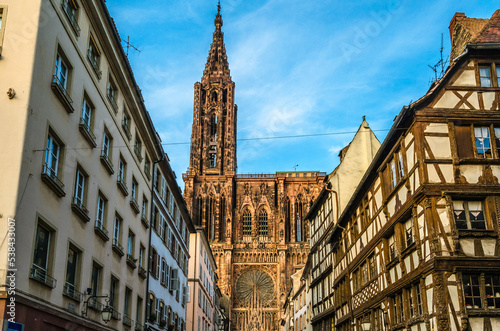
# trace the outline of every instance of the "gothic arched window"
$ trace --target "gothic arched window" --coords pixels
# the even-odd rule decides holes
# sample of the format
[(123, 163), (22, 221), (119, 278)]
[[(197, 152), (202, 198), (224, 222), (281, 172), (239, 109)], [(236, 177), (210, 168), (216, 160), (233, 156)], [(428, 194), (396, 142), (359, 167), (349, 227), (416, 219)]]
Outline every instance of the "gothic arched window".
[(224, 241), (225, 239), (225, 227), (226, 223), (225, 206), (225, 200), (224, 196), (223, 196), (220, 201), (219, 210), (219, 239), (220, 241)]
[(303, 204), (299, 197), (297, 202), (295, 202), (295, 238), (297, 242), (299, 242), (304, 240), (304, 236), (303, 217)]
[(285, 204), (285, 242), (290, 242), (291, 236), (290, 237), (291, 218), (290, 219), (291, 211), (291, 206), (290, 201), (288, 197), (286, 197)]
[(252, 234), (252, 217), (250, 211), (247, 209), (246, 208), (243, 214), (243, 230), (242, 228), (243, 238), (245, 240), (250, 240), (250, 238)]
[(268, 234), (268, 217), (267, 213), (265, 209), (262, 209), (259, 214), (258, 227), (258, 234), (261, 240), (267, 240)]
[(211, 194), (206, 200), (205, 213), (205, 218), (206, 222), (205, 227), (206, 227), (207, 235), (209, 240), (214, 240), (215, 238), (215, 200), (214, 198)]

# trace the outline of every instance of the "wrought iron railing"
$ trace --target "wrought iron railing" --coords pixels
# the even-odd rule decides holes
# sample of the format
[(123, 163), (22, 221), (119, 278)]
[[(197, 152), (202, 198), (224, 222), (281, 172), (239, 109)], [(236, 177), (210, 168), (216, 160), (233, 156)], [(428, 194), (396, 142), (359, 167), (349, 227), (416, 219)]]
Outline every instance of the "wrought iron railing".
[(47, 270), (34, 264), (33, 264), (31, 269), (30, 278), (35, 280), (39, 282), (52, 288), (56, 287), (57, 280), (49, 275), (48, 276)]

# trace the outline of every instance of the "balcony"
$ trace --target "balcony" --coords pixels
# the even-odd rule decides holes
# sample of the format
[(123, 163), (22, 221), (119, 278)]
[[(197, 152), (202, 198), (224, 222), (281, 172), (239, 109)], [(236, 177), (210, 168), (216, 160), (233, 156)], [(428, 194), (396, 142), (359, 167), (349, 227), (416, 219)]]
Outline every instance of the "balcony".
[(107, 229), (104, 227), (101, 220), (96, 219), (96, 222), (94, 227), (94, 231), (101, 239), (105, 241), (105, 242), (109, 240), (109, 237)]
[(137, 258), (134, 258), (132, 254), (127, 254), (127, 265), (133, 269), (136, 269), (137, 265), (136, 267)]
[(84, 118), (81, 118), (80, 121), (79, 125), (79, 129), (82, 134), (87, 141), (91, 146), (91, 147), (95, 148), (97, 145), (96, 141), (96, 137), (93, 133), (89, 125), (86, 123)]
[(91, 298), (93, 299), (89, 299), (88, 303), (88, 307), (92, 309), (101, 312), (104, 307), (104, 305), (98, 301), (97, 300), (96, 298)]
[(87, 57), (98, 79), (101, 79), (102, 75), (102, 71), (101, 71), (99, 66), (98, 59), (93, 53), (90, 48), (87, 51)]
[(47, 286), (51, 288), (55, 288), (57, 283), (56, 279), (55, 279), (49, 275), (48, 275), (46, 270), (33, 264), (31, 270), (29, 278), (32, 279), (43, 284), (43, 285)]
[(56, 170), (51, 168), (47, 163), (45, 163), (43, 168), (42, 177), (42, 181), (43, 181), (60, 197), (64, 197), (66, 194), (64, 190), (64, 185), (61, 180), (57, 177)]
[(130, 320), (132, 319), (128, 316), (129, 315), (124, 313), (123, 316), (123, 318), (122, 323), (126, 325), (131, 327), (132, 325), (133, 327), (133, 320)]
[(136, 321), (135, 326), (135, 330), (138, 331), (143, 331), (144, 329), (143, 330), (143, 325), (138, 321)]
[(129, 125), (128, 125), (127, 121), (123, 120), (122, 121), (122, 127), (124, 131), (125, 132), (128, 139), (130, 141), (132, 137), (132, 135), (130, 131)]
[(115, 98), (116, 92), (113, 90), (108, 88), (107, 91), (107, 96), (108, 100), (110, 103), (115, 113), (115, 115), (118, 111), (118, 106), (116, 100), (116, 96)]
[(120, 257), (124, 256), (124, 252), (123, 247), (119, 242), (120, 241), (116, 238), (113, 238), (112, 247), (112, 248)]
[(79, 26), (75, 16), (72, 10), (72, 8), (70, 8), (69, 1), (71, 0), (62, 0), (61, 5), (61, 7), (63, 11), (68, 19), (77, 37), (81, 36), (79, 35), (81, 30)]
[(118, 311), (113, 308), (112, 314), (111, 318), (112, 316), (112, 319), (119, 320), (121, 319), (121, 315)]
[(142, 162), (143, 158), (141, 154), (141, 148), (139, 144), (135, 144), (134, 147), (134, 151), (136, 155), (138, 158), (139, 162)]
[(130, 205), (136, 214), (139, 214), (140, 210), (139, 206), (136, 201), (134, 197), (131, 197), (130, 204)]
[(143, 278), (144, 279), (146, 278), (147, 274), (146, 269), (145, 269), (141, 266), (139, 266), (139, 268), (138, 272), (139, 276)]
[(81, 302), (83, 297), (82, 293), (76, 290), (74, 285), (67, 282), (66, 282), (63, 288), (63, 295), (64, 295), (76, 301)]
[(146, 213), (142, 213), (141, 217), (141, 221), (143, 225), (147, 228), (149, 228), (150, 224), (145, 214)]
[(74, 111), (73, 105), (73, 101), (69, 95), (68, 90), (67, 92), (66, 88), (56, 75), (54, 75), (52, 80), (51, 87), (53, 91), (61, 102), (65, 108), (68, 113), (73, 113)]
[(117, 185), (124, 195), (124, 196), (128, 196), (128, 188), (126, 184), (123, 180), (123, 178), (119, 178), (117, 181)]
[(109, 160), (109, 156), (105, 151), (104, 149), (103, 151), (102, 149), (100, 158), (101, 162), (106, 169), (110, 175), (114, 174), (114, 166), (110, 159)]
[(88, 210), (83, 204), (82, 198), (78, 197), (74, 196), (76, 197), (73, 197), (73, 201), (71, 207), (74, 212), (85, 222), (89, 222), (90, 218), (88, 214), (89, 212)]

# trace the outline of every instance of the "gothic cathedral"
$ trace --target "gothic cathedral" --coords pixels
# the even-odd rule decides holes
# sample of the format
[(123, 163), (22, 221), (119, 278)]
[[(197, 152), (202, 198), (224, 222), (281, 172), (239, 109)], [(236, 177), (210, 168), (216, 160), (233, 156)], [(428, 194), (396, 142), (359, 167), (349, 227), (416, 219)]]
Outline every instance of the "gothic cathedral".
[(185, 187), (184, 195), (194, 223), (205, 228), (216, 261), (219, 288), (228, 301), (230, 313), (231, 330), (278, 330), (285, 298), (291, 286), (291, 275), (304, 266), (309, 250), (309, 223), (304, 219), (309, 208), (322, 187), (326, 174), (319, 172), (277, 172), (271, 175), (236, 174), (237, 110), (235, 103), (235, 84), (231, 78), (221, 27), (223, 23), (219, 8), (215, 21), (215, 32), (201, 81), (194, 84), (194, 106), (189, 169), (183, 176)]

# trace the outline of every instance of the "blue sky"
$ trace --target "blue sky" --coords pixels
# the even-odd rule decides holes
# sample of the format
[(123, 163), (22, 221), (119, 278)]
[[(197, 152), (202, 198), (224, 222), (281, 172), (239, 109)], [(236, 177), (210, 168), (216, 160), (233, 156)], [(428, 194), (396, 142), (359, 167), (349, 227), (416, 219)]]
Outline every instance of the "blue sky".
[[(277, 171), (298, 171), (318, 170), (330, 172), (339, 164), (338, 151), (350, 142), (364, 115), (381, 142), (402, 107), (419, 98), (426, 92), (434, 75), (428, 66), (438, 62), (442, 32), (444, 41), (444, 55), (447, 59), (450, 51), (448, 25), (455, 12), (464, 12), (467, 17), (489, 18), (500, 5), (497, 1), (446, 0), (434, 1), (373, 1), (222, 0), (223, 29), (231, 76), (236, 85), (235, 98), (238, 109), (238, 139), (328, 133), (340, 133), (334, 135), (300, 138), (242, 141), (237, 143), (238, 173), (273, 173)], [(217, 5), (217, 0), (107, 0), (107, 5), (122, 38), (129, 36), (132, 44), (141, 49), (140, 53), (130, 50), (129, 58), (149, 111), (176, 173), (179, 184), (183, 189), (182, 175), (188, 168), (193, 105), (193, 85), (201, 78), (211, 42)]]

